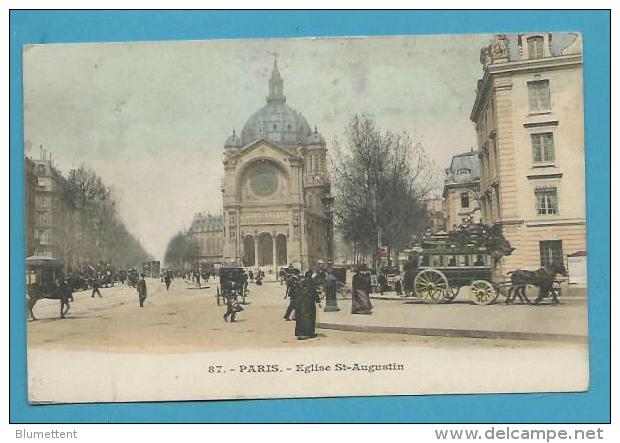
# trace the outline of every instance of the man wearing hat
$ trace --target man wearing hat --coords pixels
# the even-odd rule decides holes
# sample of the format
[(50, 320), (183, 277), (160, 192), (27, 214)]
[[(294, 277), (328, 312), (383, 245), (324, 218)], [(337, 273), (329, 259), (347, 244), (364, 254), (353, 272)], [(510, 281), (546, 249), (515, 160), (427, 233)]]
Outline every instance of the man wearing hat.
[(147, 289), (145, 279), (145, 274), (141, 272), (139, 281), (138, 281), (136, 286), (139, 297), (139, 304), (142, 308), (147, 297)]
[(287, 285), (284, 299), (289, 298), (289, 304), (284, 315), (284, 319), (287, 321), (291, 321), (290, 317), (294, 310), (297, 301), (299, 288), (299, 282), (298, 277), (294, 274), (290, 274), (287, 278)]

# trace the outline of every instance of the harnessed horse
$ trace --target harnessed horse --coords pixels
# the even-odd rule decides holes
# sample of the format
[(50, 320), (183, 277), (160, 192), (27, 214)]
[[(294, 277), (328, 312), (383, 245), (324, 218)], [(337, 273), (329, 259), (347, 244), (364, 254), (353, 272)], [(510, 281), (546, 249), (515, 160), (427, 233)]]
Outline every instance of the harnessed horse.
[(64, 284), (55, 288), (41, 288), (37, 286), (32, 286), (28, 288), (26, 299), (29, 317), (33, 320), (37, 320), (33, 312), (33, 308), (39, 300), (44, 299), (60, 300), (60, 315), (63, 320), (70, 308), (69, 299), (72, 299), (72, 292), (70, 286), (66, 284)]
[(521, 301), (528, 304), (532, 304), (525, 294), (525, 289), (528, 284), (539, 288), (539, 296), (534, 300), (533, 304), (538, 304), (552, 292), (552, 304), (558, 304), (557, 293), (552, 291), (555, 278), (557, 274), (567, 276), (567, 272), (562, 263), (553, 263), (553, 264), (545, 266), (535, 271), (532, 271), (519, 269), (508, 272), (511, 279), (511, 287), (508, 292), (506, 303), (512, 303), (517, 296)]

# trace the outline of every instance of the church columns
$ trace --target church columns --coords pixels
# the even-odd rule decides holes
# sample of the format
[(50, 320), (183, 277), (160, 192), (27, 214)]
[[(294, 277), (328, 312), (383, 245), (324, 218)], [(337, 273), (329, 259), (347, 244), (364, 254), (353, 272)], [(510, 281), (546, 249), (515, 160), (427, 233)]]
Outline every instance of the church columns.
[(277, 270), (277, 253), (276, 242), (277, 244), (275, 230), (272, 234), (272, 265), (274, 269), (274, 271)]
[(258, 235), (256, 235), (253, 237), (254, 241), (254, 266), (259, 266), (259, 242)]

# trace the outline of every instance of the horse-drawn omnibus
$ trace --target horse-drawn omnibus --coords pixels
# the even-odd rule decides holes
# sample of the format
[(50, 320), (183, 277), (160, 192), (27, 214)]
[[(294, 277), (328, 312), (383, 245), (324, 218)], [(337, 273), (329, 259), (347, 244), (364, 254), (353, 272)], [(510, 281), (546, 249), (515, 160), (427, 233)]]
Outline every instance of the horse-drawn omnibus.
[(449, 302), (455, 299), (461, 287), (469, 287), (470, 298), (475, 304), (485, 305), (494, 302), (499, 294), (498, 286), (493, 283), (493, 261), (491, 256), (484, 247), (468, 246), (455, 247), (444, 242), (431, 243), (426, 241), (422, 247), (412, 250), (410, 254), (410, 261), (404, 266), (412, 268), (405, 270), (405, 279), (414, 280), (405, 283), (406, 289), (412, 289), (415, 296), (427, 302)]

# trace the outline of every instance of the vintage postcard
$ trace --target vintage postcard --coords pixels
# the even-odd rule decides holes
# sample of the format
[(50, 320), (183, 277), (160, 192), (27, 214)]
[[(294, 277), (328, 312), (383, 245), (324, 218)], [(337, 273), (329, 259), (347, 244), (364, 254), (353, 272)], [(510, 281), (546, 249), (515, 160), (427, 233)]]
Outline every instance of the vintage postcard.
[(557, 392), (588, 390), (587, 267), (581, 34), (543, 31), (517, 34), (283, 39), (29, 45), (23, 48), (27, 360), (29, 398), (32, 404), (467, 393)]

